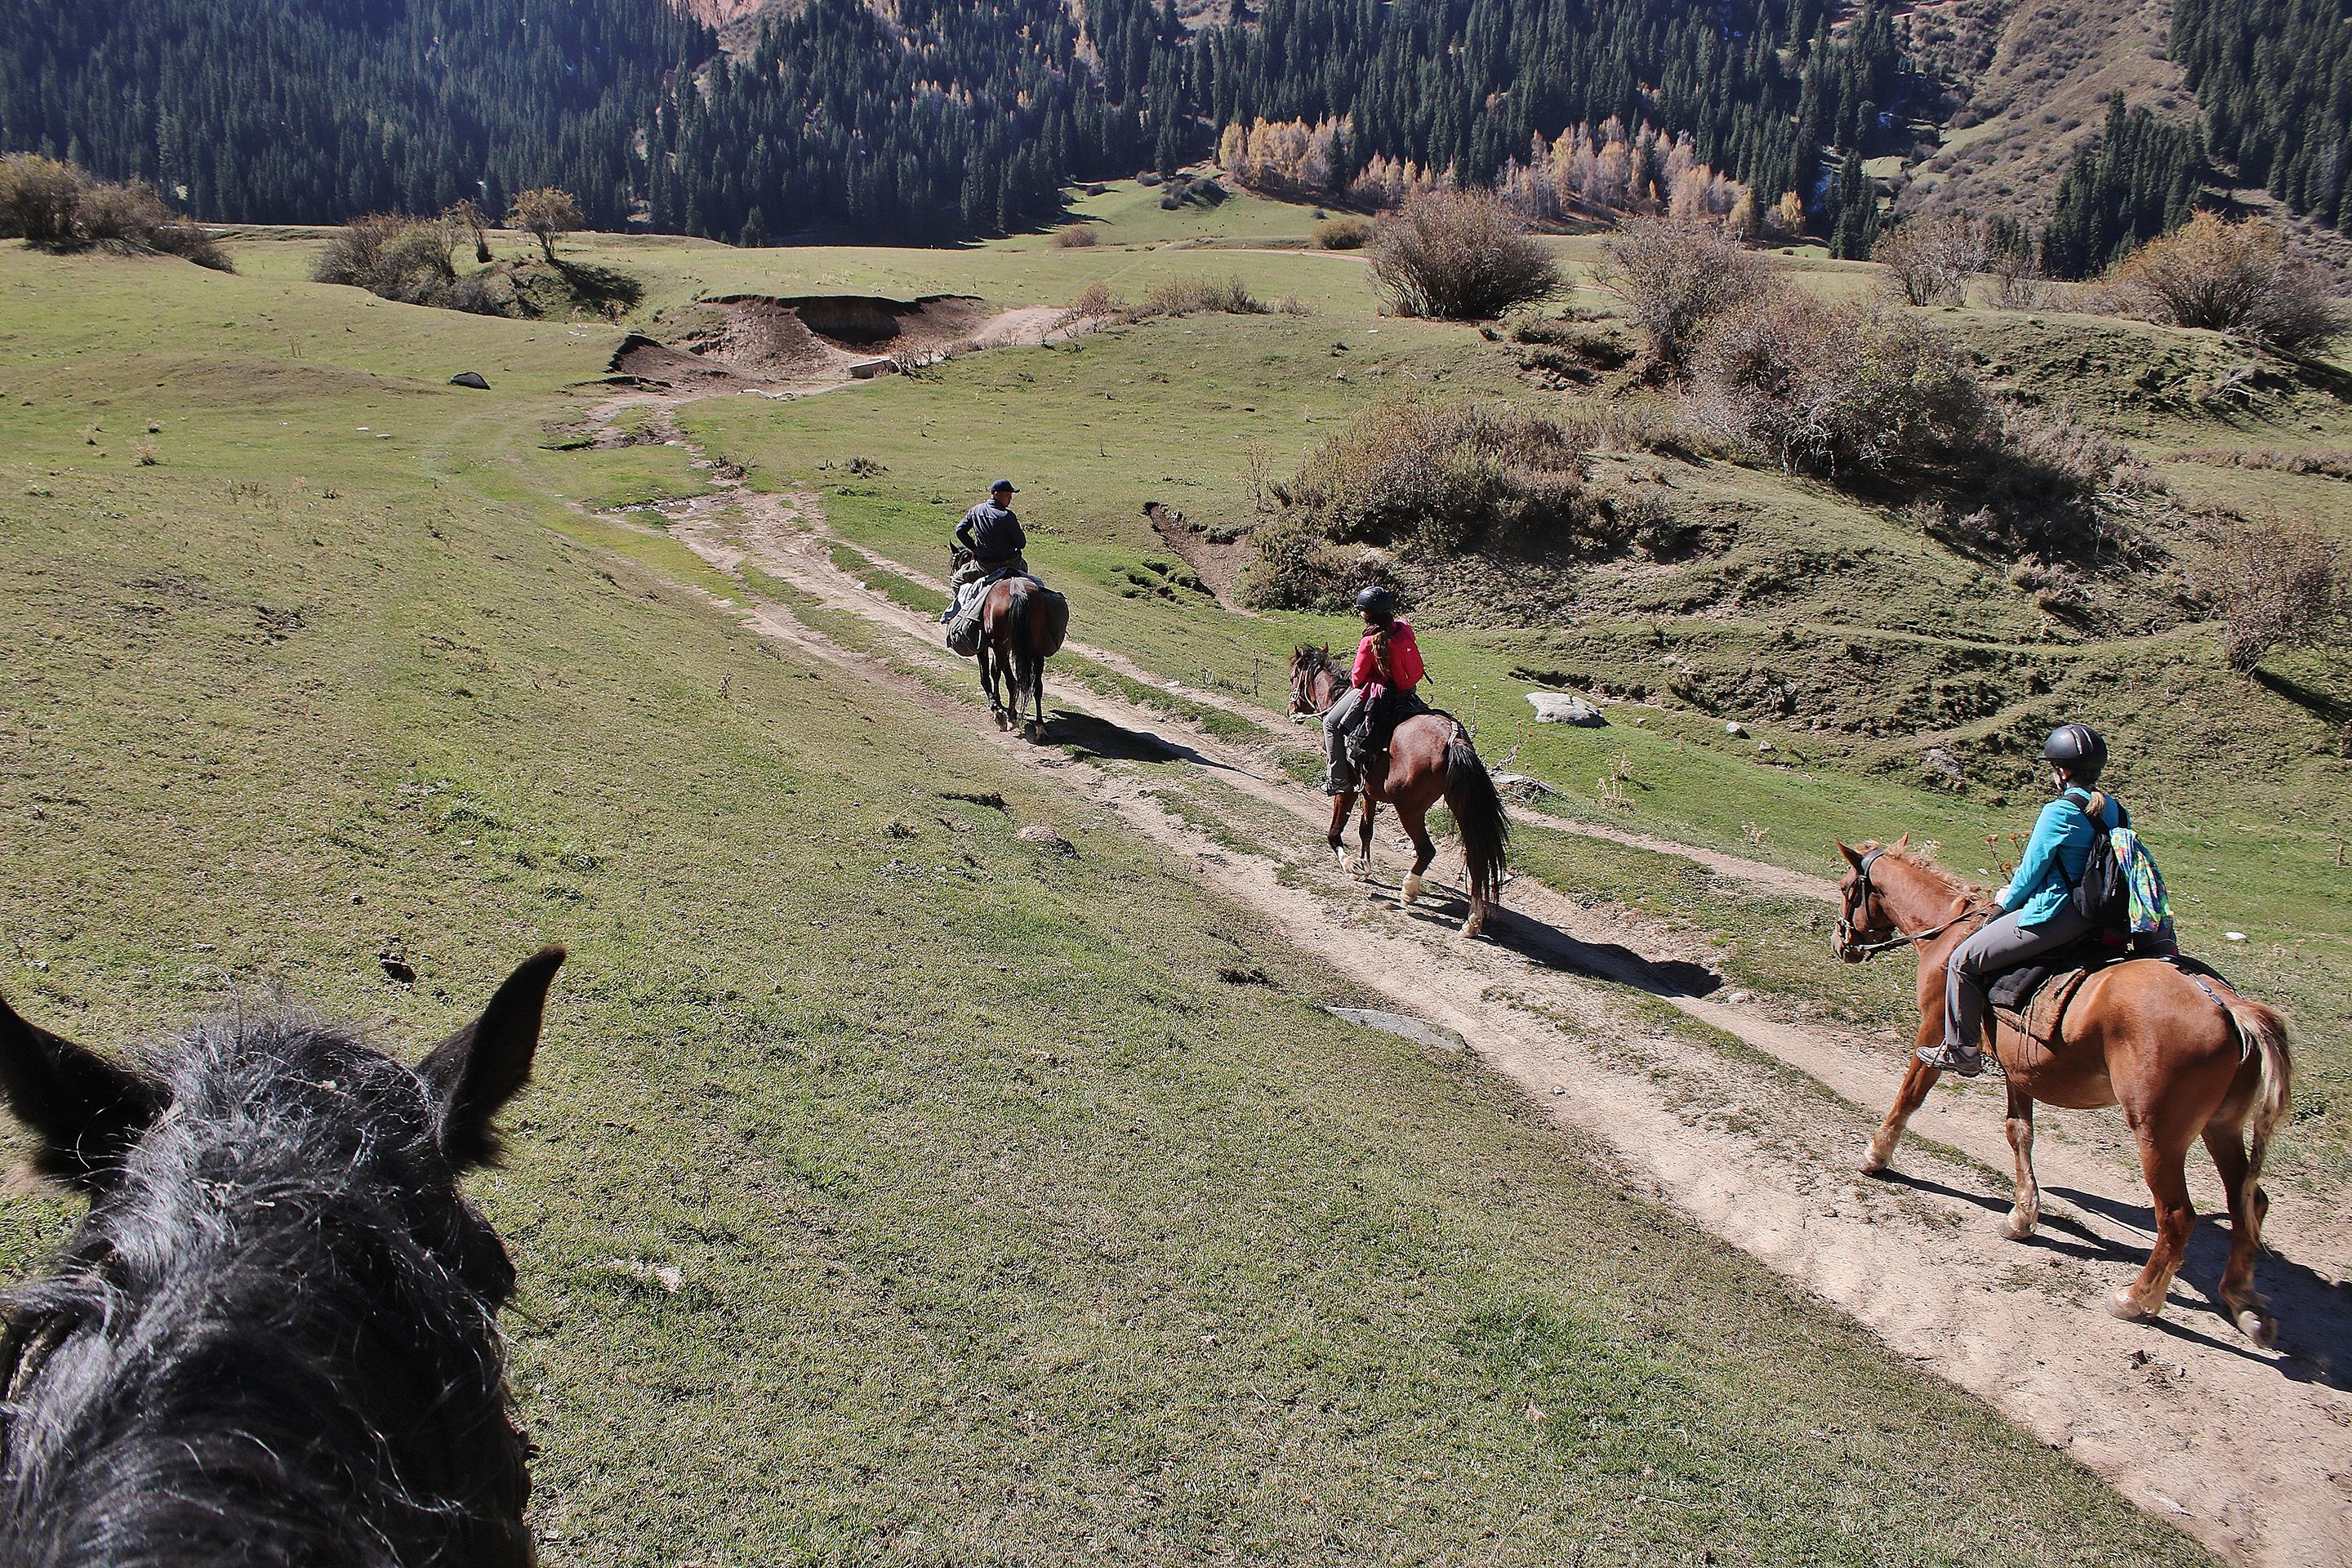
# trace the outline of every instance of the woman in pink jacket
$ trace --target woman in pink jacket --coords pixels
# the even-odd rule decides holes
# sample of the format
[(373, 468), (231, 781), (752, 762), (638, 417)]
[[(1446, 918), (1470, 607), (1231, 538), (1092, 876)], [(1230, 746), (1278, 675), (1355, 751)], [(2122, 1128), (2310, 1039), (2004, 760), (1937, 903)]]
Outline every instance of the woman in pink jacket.
[(1426, 674), (1411, 624), (1396, 615), (1393, 598), (1387, 590), (1374, 585), (1360, 592), (1355, 602), (1369, 628), (1359, 646), (1350, 673), (1350, 689), (1335, 701), (1325, 716), (1328, 764), (1325, 792), (1334, 797), (1357, 789), (1354, 771), (1347, 757), (1349, 733), (1368, 720), (1385, 731), (1413, 707), (1415, 689)]

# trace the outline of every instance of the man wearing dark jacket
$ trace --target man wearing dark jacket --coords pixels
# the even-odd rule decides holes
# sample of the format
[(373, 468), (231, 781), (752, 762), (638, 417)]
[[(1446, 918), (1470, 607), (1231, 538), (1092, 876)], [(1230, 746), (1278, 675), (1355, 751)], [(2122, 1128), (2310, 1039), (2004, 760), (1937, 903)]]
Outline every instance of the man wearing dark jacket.
[(992, 582), (1005, 576), (1027, 574), (1024, 531), (1010, 504), (1016, 489), (1009, 479), (1000, 479), (992, 486), (989, 499), (971, 509), (956, 527), (954, 540), (961, 553), (950, 574), (950, 601), (941, 621), (950, 621), (966, 601), (968, 585)]

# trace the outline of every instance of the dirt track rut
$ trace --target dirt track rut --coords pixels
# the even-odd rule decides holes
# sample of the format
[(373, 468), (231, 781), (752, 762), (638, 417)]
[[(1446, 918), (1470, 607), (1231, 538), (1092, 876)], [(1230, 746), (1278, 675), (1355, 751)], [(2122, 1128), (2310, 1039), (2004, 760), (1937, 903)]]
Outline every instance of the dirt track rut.
[[(879, 653), (848, 647), (745, 586), (726, 608), (753, 631), (891, 691), (939, 720), (987, 738), (1116, 816), (1226, 894), (1265, 911), (1398, 1010), (1448, 1026), (1550, 1113), (1611, 1150), (1629, 1186), (1672, 1204), (1871, 1328), (1888, 1346), (1959, 1384), (2107, 1477), (2131, 1500), (2239, 1562), (2310, 1568), (2352, 1560), (2352, 1296), (2336, 1202), (2277, 1192), (2258, 1279), (2284, 1322), (2279, 1352), (2255, 1351), (2213, 1309), (2227, 1235), (2210, 1167), (2194, 1171), (2202, 1220), (2164, 1321), (2153, 1327), (2116, 1322), (2099, 1306), (2108, 1289), (2137, 1272), (2151, 1239), (2146, 1197), (2114, 1115), (2045, 1114), (2038, 1155), (2046, 1219), (2028, 1244), (2001, 1238), (2011, 1192), (1998, 1086), (1938, 1092), (1916, 1119), (1890, 1180), (1859, 1175), (1859, 1155), (1900, 1074), (1900, 1058), (1878, 1037), (1792, 1022), (1769, 1001), (1725, 1001), (1701, 948), (1620, 911), (1588, 909), (1525, 878), (1512, 881), (1488, 942), (1459, 938), (1460, 897), (1435, 885), (1418, 909), (1333, 867), (1322, 841), (1326, 805), (1285, 779), (1267, 745), (1224, 744), (1139, 706), (1060, 681), (1050, 693), (1056, 721), (1087, 732), (1092, 755), (1077, 760), (997, 731), (979, 703), (971, 665), (940, 648), (933, 619), (891, 601), (835, 564), (817, 497), (761, 495), (724, 482), (714, 495), (665, 508), (669, 533), (739, 584), (746, 563), (874, 628)], [(1648, 840), (1751, 886), (1817, 892), (1801, 874)], [(1069, 654), (1166, 687), (1108, 650), (1073, 645)], [(1706, 1044), (1673, 1015), (1733, 1036), (1738, 1045)], [(940, 689), (942, 674), (975, 687), (971, 700)]]

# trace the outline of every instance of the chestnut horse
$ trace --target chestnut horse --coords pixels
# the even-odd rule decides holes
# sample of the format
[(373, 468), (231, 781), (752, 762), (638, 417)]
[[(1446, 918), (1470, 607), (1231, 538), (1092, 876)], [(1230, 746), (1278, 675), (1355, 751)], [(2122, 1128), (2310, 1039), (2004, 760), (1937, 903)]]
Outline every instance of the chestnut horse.
[[(2126, 1320), (2149, 1321), (2161, 1311), (2195, 1222), (2183, 1167), (2188, 1148), (2200, 1134), (2227, 1191), (2232, 1240), (2220, 1290), (2227, 1312), (2248, 1339), (2265, 1349), (2275, 1343), (2277, 1326), (2252, 1282), (2267, 1199), (2258, 1182), (2270, 1141), (2290, 1109), (2291, 1063), (2284, 1023), (2271, 1008), (2238, 996), (2223, 981), (2158, 958), (2121, 961), (2091, 974), (2066, 1006), (2054, 1050), (1998, 1023), (1992, 1047), (2008, 1082), (2005, 1131), (2015, 1157), (2017, 1194), (2004, 1231), (2013, 1240), (2029, 1237), (2039, 1220), (2039, 1195), (2032, 1163), (2034, 1103), (2088, 1110), (2119, 1104), (2137, 1143), (2155, 1215), (2156, 1241), (2138, 1279), (2110, 1296), (2109, 1311)], [(1996, 908), (1975, 890), (1898, 844), (1889, 847), (1837, 846), (1848, 863), (1833, 946), (1842, 960), (1857, 963), (1892, 946), (1911, 945), (1918, 957), (1919, 1046), (1937, 1043), (1944, 1032), (1946, 961)], [(1914, 1056), (1895, 1102), (1871, 1142), (1862, 1169), (1873, 1174), (1885, 1171), (1907, 1121), (1941, 1074)]]
[[(1045, 589), (1034, 576), (1013, 575), (988, 586), (981, 611), (982, 635), (977, 656), (982, 685), (999, 728), (1020, 728), (1033, 741), (1044, 741), (1043, 676), (1045, 662), (1063, 646), (1068, 625), (1067, 599)], [(1024, 699), (1032, 705), (1034, 723), (1022, 721)], [(999, 697), (1000, 676), (1007, 686), (1004, 697)]]
[[(1502, 804), (1465, 727), (1450, 714), (1431, 711), (1406, 719), (1393, 732), (1385, 762), (1369, 758), (1364, 771), (1358, 869), (1368, 876), (1377, 804), (1392, 804), (1415, 847), (1415, 860), (1401, 882), (1400, 905), (1410, 906), (1422, 890), (1423, 877), (1437, 852), (1425, 828), (1426, 813), (1442, 798), (1455, 818), (1464, 846), (1469, 910), (1462, 934), (1476, 937), (1499, 898), (1509, 826)], [(1304, 716), (1326, 713), (1349, 683), (1325, 647), (1299, 646), (1290, 660), (1292, 713)], [(1328, 842), (1344, 867), (1342, 835), (1357, 793), (1335, 797)]]

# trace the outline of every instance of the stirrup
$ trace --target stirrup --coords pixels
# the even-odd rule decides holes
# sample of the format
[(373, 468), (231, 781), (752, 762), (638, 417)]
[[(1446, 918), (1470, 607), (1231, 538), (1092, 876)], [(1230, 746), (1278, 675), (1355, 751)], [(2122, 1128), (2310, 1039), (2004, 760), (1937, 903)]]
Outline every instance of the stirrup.
[(1985, 1067), (1985, 1054), (1980, 1050), (1973, 1051), (1939, 1043), (1931, 1047), (1921, 1047), (1915, 1052), (1916, 1059), (1927, 1065), (1970, 1079), (1981, 1076)]

